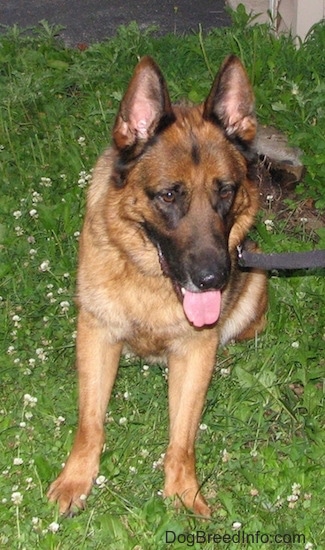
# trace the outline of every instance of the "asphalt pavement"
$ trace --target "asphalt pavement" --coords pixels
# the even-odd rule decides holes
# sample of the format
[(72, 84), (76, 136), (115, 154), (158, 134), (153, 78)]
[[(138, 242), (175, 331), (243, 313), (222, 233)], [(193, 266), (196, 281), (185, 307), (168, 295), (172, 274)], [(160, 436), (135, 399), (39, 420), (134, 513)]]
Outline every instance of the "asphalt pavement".
[(55, 25), (60, 25), (64, 27), (60, 34), (65, 43), (69, 46), (99, 42), (114, 35), (118, 27), (136, 21), (141, 29), (145, 30), (153, 25), (158, 27), (158, 34), (176, 33), (180, 34), (198, 31), (200, 24), (204, 32), (213, 28), (230, 25), (230, 19), (225, 9), (226, 0), (70, 0), (0, 0), (0, 32), (5, 30), (6, 26), (18, 25), (22, 29), (33, 27), (43, 20)]

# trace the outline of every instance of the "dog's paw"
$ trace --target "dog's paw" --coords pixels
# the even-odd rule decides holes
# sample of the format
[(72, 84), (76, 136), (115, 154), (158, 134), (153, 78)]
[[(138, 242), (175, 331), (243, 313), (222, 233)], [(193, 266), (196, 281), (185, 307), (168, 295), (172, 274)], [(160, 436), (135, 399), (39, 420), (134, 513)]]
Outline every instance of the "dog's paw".
[(203, 497), (197, 488), (193, 488), (182, 490), (179, 486), (178, 489), (169, 487), (170, 488), (164, 490), (164, 498), (171, 498), (172, 501), (176, 508), (180, 508), (182, 506), (193, 511), (195, 515), (207, 518), (211, 517), (211, 511), (208, 505)]
[(68, 516), (74, 515), (79, 511), (85, 508), (86, 499), (91, 490), (93, 481), (87, 482), (83, 479), (79, 481), (67, 478), (63, 471), (60, 475), (51, 485), (47, 493), (47, 496), (50, 502), (58, 503), (60, 514)]

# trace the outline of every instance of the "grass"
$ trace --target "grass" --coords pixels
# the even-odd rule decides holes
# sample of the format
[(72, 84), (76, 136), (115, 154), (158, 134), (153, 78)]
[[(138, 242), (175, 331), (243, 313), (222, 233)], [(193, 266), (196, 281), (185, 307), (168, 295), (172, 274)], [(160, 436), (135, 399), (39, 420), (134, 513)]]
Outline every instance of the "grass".
[[(270, 305), (266, 332), (254, 342), (230, 346), (219, 352), (218, 365), (209, 391), (197, 443), (198, 470), (204, 491), (214, 509), (213, 520), (204, 523), (184, 510), (177, 512), (159, 496), (163, 483), (162, 456), (167, 444), (167, 407), (165, 374), (162, 368), (124, 358), (107, 416), (107, 445), (102, 456), (101, 471), (85, 512), (71, 519), (62, 519), (44, 497), (50, 481), (55, 478), (71, 446), (76, 423), (76, 383), (74, 367), (75, 318), (74, 291), (78, 237), (84, 210), (84, 196), (92, 165), (109, 140), (109, 134), (119, 102), (138, 56), (149, 53), (157, 59), (166, 75), (174, 101), (185, 95), (197, 102), (204, 98), (223, 57), (231, 52), (238, 54), (247, 66), (256, 93), (259, 121), (280, 127), (303, 152), (307, 172), (294, 200), (291, 196), (280, 207), (269, 200), (256, 224), (256, 238), (265, 250), (286, 251), (325, 247), (324, 199), (325, 155), (325, 68), (323, 60), (325, 25), (317, 25), (298, 50), (290, 37), (274, 38), (265, 26), (247, 26), (247, 16), (238, 9), (231, 28), (179, 37), (172, 35), (157, 39), (152, 33), (141, 33), (135, 25), (119, 29), (115, 38), (82, 51), (67, 49), (55, 38), (57, 30), (44, 23), (30, 36), (13, 27), (0, 36), (0, 167), (1, 187), (0, 210), (0, 320), (1, 331), (0, 444), (0, 548), (148, 550), (171, 548), (228, 548), (321, 548), (324, 537), (324, 356), (325, 282), (323, 270), (270, 276)], [(258, 533), (260, 538), (238, 541), (235, 537)]]

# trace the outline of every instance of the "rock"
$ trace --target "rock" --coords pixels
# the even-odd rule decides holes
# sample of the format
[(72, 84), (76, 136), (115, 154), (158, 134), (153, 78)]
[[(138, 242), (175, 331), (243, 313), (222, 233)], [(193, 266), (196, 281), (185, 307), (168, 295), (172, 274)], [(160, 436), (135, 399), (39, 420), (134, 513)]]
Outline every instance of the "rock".
[(294, 188), (296, 184), (302, 179), (306, 169), (301, 161), (302, 152), (299, 148), (289, 146), (287, 138), (283, 133), (274, 127), (270, 126), (258, 126), (257, 134), (254, 146), (258, 156), (258, 177), (264, 179), (265, 177), (270, 185), (280, 186), (289, 190)]

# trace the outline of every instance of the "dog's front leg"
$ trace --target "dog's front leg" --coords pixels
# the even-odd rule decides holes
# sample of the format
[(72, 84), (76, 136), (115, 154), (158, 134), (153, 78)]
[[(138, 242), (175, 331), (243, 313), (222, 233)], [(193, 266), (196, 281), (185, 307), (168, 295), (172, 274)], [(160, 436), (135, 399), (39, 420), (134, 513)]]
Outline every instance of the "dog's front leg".
[(99, 461), (104, 441), (104, 430), (103, 425), (108, 402), (116, 376), (122, 346), (118, 344), (110, 344), (107, 337), (107, 328), (86, 312), (81, 309), (78, 319), (77, 344), (77, 358), (79, 389), (79, 421), (76, 435), (71, 453), (63, 470), (59, 476), (51, 485), (48, 494), (49, 500), (59, 502), (60, 513), (70, 514), (74, 509), (83, 507), (85, 498), (89, 493), (99, 470)]
[(198, 426), (204, 404), (206, 394), (214, 368), (217, 344), (217, 335), (211, 329), (200, 333), (194, 338), (184, 344), (183, 349), (173, 353), (169, 358), (169, 404), (170, 426), (170, 440), (165, 459), (165, 481), (164, 496), (177, 496), (186, 507), (193, 509), (196, 514), (204, 516), (210, 516), (210, 510), (199, 490), (195, 467), (195, 455), (194, 444)]

